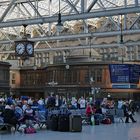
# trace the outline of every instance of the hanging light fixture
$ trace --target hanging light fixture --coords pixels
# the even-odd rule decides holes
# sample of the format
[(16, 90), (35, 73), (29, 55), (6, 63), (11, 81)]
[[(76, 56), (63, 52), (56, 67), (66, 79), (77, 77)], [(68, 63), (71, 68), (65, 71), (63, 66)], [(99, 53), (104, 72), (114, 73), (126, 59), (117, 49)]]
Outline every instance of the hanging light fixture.
[(63, 25), (61, 21), (61, 17), (60, 8), (60, 0), (59, 1), (59, 8), (58, 19), (58, 23), (56, 25), (57, 29), (57, 33), (58, 31), (60, 33), (63, 29)]
[(89, 44), (90, 42), (89, 46), (90, 45), (89, 57), (91, 58), (92, 54), (91, 49), (91, 35), (90, 38), (89, 42), (90, 40)]
[(122, 22), (122, 16), (121, 14), (121, 17), (120, 21), (121, 19), (120, 26), (121, 33), (120, 38), (120, 44), (123, 44), (124, 43), (123, 38), (122, 29), (123, 31)]
[(121, 55), (121, 61), (123, 65), (124, 61), (124, 57), (123, 59), (124, 56), (123, 54), (124, 52), (124, 46), (123, 33), (122, 34), (123, 30), (122, 17), (122, 13), (120, 16), (120, 30), (121, 32), (120, 37), (120, 41)]
[(27, 25), (25, 24), (23, 24), (23, 37), (21, 38), (26, 39), (27, 39), (27, 35), (26, 30)]

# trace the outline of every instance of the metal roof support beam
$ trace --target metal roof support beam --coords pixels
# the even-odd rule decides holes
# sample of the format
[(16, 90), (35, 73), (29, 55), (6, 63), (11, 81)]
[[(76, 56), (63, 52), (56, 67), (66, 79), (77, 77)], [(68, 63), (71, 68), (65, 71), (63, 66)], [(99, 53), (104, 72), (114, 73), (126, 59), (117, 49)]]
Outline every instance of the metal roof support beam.
[(129, 29), (131, 29), (139, 19), (140, 17), (139, 15), (131, 25), (130, 25)]
[[(38, 41), (53, 40), (68, 40), (78, 38), (92, 37), (90, 36), (95, 37), (110, 37), (119, 35), (122, 33), (119, 31), (115, 31), (111, 32), (98, 32), (94, 33), (80, 34), (69, 35), (59, 36), (46, 37), (38, 38), (33, 38), (28, 40), (34, 41)], [(124, 32), (123, 30), (123, 35), (138, 34), (140, 33), (140, 30), (125, 30)]]
[[(9, 5), (10, 1), (11, 0), (6, 0), (8, 1), (4, 1), (0, 2), (0, 6), (4, 6)], [(27, 3), (29, 1), (25, 0), (16, 0), (14, 3), (14, 4)], [(35, 0), (30, 0), (30, 2), (35, 2)], [(36, 0), (39, 2), (40, 1), (44, 1), (42, 0)]]
[[(15, 4), (16, 3), (26, 3), (30, 1), (31, 2), (35, 2), (35, 0), (16, 0)], [(36, 0), (39, 1), (44, 1), (42, 0)]]
[[(125, 14), (123, 19), (120, 19), (123, 20), (124, 24), (123, 22), (124, 26), (123, 24), (124, 27), (122, 28), (127, 29), (127, 16)], [(127, 8), (127, 0), (124, 0), (124, 7)], [(121, 21), (121, 22), (122, 22), (123, 21)]]
[(87, 4), (85, 0), (81, 0), (81, 13), (84, 13), (86, 8)]
[(11, 8), (14, 4), (15, 0), (12, 0), (5, 11), (4, 12), (0, 19), (0, 22), (2, 22), (5, 17), (8, 13)]
[[(49, 8), (48, 7), (49, 11), (49, 16), (52, 16), (52, 0), (48, 0), (50, 1), (48, 2)], [(51, 28), (52, 27), (52, 23), (49, 23), (48, 26), (48, 31), (49, 37), (52, 33)]]
[[(87, 19), (101, 17), (107, 16), (111, 16), (127, 14), (132, 13), (140, 13), (140, 6), (136, 6), (138, 7), (134, 7), (120, 8), (114, 9), (101, 11), (97, 11), (88, 13), (75, 14), (69, 15), (63, 15), (61, 19), (63, 21), (61, 22), (68, 21), (76, 20)], [(16, 19), (12, 21), (1, 22), (0, 24), (0, 28), (9, 27), (18, 26), (22, 26), (23, 24), (30, 25), (36, 24), (40, 24), (42, 23), (42, 19), (43, 19), (44, 23), (48, 23), (57, 22), (58, 17), (57, 16), (47, 17), (43, 17), (42, 15), (42, 18), (37, 18), (31, 19), (20, 20)]]
[(73, 4), (71, 4), (73, 3), (68, 0), (65, 1), (68, 3), (68, 4), (75, 12), (76, 13), (78, 14), (79, 12), (76, 8)]
[[(51, 48), (36, 49), (35, 48), (35, 52), (43, 52), (54, 51), (61, 50), (59, 51), (66, 50), (81, 49), (96, 48), (109, 48), (120, 47), (120, 44), (118, 43), (113, 43), (111, 44), (100, 44), (86, 45), (79, 46), (65, 47), (57, 47), (53, 48), (49, 49)], [(121, 43), (121, 47), (122, 45), (126, 46), (130, 46), (139, 45), (140, 43), (140, 41), (135, 41), (137, 42), (133, 42), (122, 44)], [(2, 54), (15, 53), (15, 51), (0, 51), (0, 54)]]
[(91, 10), (98, 0), (93, 0), (89, 7), (88, 8), (86, 12), (90, 12)]
[[(25, 6), (22, 4), (22, 5), (24, 9), (28, 14), (30, 16), (32, 16)], [(47, 35), (44, 31), (40, 25), (38, 25), (39, 29), (42, 31), (44, 36)], [(47, 41), (45, 41), (47, 45), (51, 48), (51, 47)], [(40, 32), (36, 29), (36, 31), (40, 34), (38, 35), (42, 36)], [(24, 12), (22, 11), (21, 11), (22, 13)]]
[(97, 5), (98, 3), (99, 7), (103, 8), (104, 10), (105, 8), (105, 7), (101, 0), (98, 0)]
[[(72, 5), (76, 7), (77, 3), (78, 5), (79, 0), (78, 0)], [(69, 12), (69, 15), (73, 10), (73, 8), (71, 8)]]
[[(48, 37), (50, 36), (32, 38), (28, 38), (28, 40), (33, 41), (43, 41), (58, 40), (69, 40), (78, 38), (93, 37), (110, 37), (119, 35), (122, 33), (119, 31), (114, 31), (112, 32), (100, 32), (92, 33), (80, 34), (68, 35), (52, 36)], [(138, 30), (125, 30), (123, 31), (123, 35), (127, 35), (138, 34), (140, 33), (140, 29)], [(15, 40), (11, 40), (11, 42), (7, 40), (3, 41), (0, 41), (0, 44), (3, 44), (14, 43)]]
[(139, 4), (138, 0), (135, 0), (135, 6), (138, 6)]
[(44, 23), (43, 17), (41, 15), (34, 5), (33, 5), (31, 1), (30, 3), (30, 0), (29, 1), (29, 5), (33, 8), (36, 14), (41, 18), (42, 18), (42, 23)]

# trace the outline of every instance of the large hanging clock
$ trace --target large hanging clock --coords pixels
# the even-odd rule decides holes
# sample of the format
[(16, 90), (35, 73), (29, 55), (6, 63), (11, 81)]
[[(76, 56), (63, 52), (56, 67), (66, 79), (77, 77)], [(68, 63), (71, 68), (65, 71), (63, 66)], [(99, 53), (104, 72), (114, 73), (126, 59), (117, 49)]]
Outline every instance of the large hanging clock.
[(27, 38), (26, 29), (27, 25), (25, 24), (23, 25), (24, 29), (24, 34), (23, 32), (24, 35), (22, 39), (17, 41), (15, 41), (15, 52), (17, 56), (25, 58), (24, 57), (26, 58), (27, 57), (33, 57), (34, 55), (34, 42), (28, 40)]
[(23, 57), (30, 57), (34, 56), (34, 42), (30, 41), (29, 42), (26, 38), (26, 40), (15, 41), (15, 52), (16, 56)]

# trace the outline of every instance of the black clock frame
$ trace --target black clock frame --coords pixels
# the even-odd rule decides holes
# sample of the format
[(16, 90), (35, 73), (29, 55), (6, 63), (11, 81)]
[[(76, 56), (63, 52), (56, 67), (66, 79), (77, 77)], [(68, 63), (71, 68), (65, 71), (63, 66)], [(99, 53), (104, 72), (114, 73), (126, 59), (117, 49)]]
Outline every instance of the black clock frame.
[[(19, 41), (15, 41), (15, 55), (19, 57), (34, 57), (34, 42), (33, 41), (25, 40), (21, 40)], [(24, 44), (25, 48), (24, 52), (21, 54), (18, 53), (16, 49), (16, 48), (19, 43)], [(27, 50), (27, 46), (28, 44), (32, 44), (33, 48), (33, 50), (32, 54), (29, 54)]]

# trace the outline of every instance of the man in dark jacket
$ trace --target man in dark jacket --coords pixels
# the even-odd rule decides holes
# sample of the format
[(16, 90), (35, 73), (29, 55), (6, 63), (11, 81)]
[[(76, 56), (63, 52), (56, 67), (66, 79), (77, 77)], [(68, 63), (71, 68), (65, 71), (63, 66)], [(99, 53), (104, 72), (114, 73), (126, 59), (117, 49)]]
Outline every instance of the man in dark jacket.
[(128, 102), (129, 101), (126, 101), (123, 106), (122, 109), (123, 107), (125, 117), (126, 117), (125, 123), (129, 123), (129, 117), (134, 124), (136, 122), (133, 117), (132, 111)]
[(5, 109), (2, 115), (4, 119), (4, 123), (7, 123), (13, 125), (15, 128), (16, 130), (16, 126), (18, 122), (16, 118), (16, 117), (13, 107), (9, 106), (11, 105), (6, 105)]
[(48, 109), (53, 108), (54, 108), (56, 103), (56, 101), (54, 93), (51, 93), (50, 97), (48, 99), (47, 104), (47, 108), (50, 108)]

